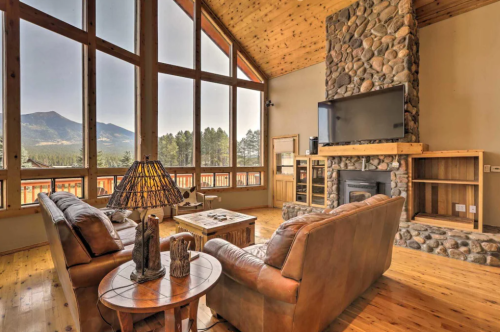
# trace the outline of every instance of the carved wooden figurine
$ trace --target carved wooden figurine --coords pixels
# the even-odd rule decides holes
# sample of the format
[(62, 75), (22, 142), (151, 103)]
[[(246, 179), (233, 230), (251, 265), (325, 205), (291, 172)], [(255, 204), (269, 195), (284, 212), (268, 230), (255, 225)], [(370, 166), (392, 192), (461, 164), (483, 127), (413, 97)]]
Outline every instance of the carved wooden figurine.
[[(151, 215), (146, 222), (139, 224), (136, 228), (136, 232), (135, 245), (132, 254), (132, 259), (136, 265), (136, 270), (132, 272), (131, 279), (140, 283), (160, 278), (164, 276), (166, 272), (165, 268), (161, 263), (160, 241), (159, 228), (159, 220), (155, 215)], [(144, 238), (142, 227), (143, 223), (145, 226)]]
[(170, 265), (170, 275), (174, 277), (184, 277), (190, 274), (190, 259), (188, 249), (189, 243), (183, 239), (176, 240), (174, 237), (171, 237), (170, 242), (170, 256), (171, 260)]

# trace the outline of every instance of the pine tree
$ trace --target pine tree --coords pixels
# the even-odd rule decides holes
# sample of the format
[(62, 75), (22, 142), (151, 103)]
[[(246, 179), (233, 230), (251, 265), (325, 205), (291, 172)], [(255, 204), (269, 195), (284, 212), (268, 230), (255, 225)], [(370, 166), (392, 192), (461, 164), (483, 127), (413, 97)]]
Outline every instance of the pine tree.
[(120, 161), (120, 167), (130, 167), (133, 162), (132, 156), (130, 151), (125, 151), (124, 155), (123, 156)]

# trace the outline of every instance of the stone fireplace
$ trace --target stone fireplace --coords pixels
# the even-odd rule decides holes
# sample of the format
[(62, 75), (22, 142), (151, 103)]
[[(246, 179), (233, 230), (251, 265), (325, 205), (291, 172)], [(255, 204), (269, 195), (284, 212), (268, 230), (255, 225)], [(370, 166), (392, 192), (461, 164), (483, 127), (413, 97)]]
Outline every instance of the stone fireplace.
[(339, 170), (339, 205), (362, 201), (378, 194), (382, 194), (390, 196), (391, 190), (390, 172), (382, 172), (351, 170)]
[[(407, 197), (408, 177), (407, 167), (408, 157), (399, 155), (388, 155), (384, 156), (369, 156), (363, 157), (359, 156), (343, 157), (332, 157), (328, 158), (328, 183), (327, 187), (328, 197), (328, 207), (335, 208), (345, 203), (345, 180), (358, 180), (364, 182), (370, 181), (377, 183), (377, 192), (392, 197), (400, 196)], [(408, 221), (406, 201), (401, 218), (402, 221)], [(364, 171), (362, 171), (363, 167), (363, 158), (365, 161)]]

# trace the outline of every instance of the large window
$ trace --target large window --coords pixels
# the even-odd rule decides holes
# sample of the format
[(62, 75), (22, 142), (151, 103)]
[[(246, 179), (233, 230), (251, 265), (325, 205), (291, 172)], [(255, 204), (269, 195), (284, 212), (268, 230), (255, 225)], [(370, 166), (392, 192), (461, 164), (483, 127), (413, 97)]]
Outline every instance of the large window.
[[(97, 36), (131, 52), (135, 52), (135, 0), (96, 0), (96, 32)], [(63, 1), (68, 2), (68, 0), (60, 0)]]
[(82, 44), (27, 22), (21, 20), (21, 137), (22, 149), (21, 154), (22, 168), (73, 167), (83, 167), (83, 109)]
[(114, 57), (101, 52), (97, 51), (96, 71), (97, 93), (97, 124), (96, 129), (97, 133), (98, 167), (130, 167), (134, 160), (135, 150), (135, 67), (131, 64)]
[(242, 88), (237, 88), (237, 166), (261, 166), (261, 92)]
[(190, 68), (193, 68), (193, 56), (194, 30), (192, 18), (194, 3), (190, 0), (179, 1), (173, 0), (158, 0), (158, 58), (159, 62)]
[(229, 59), (230, 45), (226, 37), (219, 32), (215, 25), (214, 26), (204, 13), (201, 20), (202, 29), (201, 58), (201, 69), (204, 71), (227, 76), (230, 76), (230, 61)]
[[(83, 6), (82, 0), (21, 0), (22, 2), (35, 8), (41, 11), (57, 18), (78, 28), (82, 28)], [(97, 2), (103, 2), (98, 0)], [(111, 0), (104, 0), (109, 1)]]
[[(0, 79), (1, 101), (0, 116), (0, 216), (14, 215), (23, 208), (23, 213), (35, 212), (38, 193), (68, 191), (93, 203), (103, 204), (122, 179), (125, 171), (140, 154), (161, 160), (178, 185), (184, 187), (199, 186), (199, 190), (260, 190), (264, 184), (265, 170), (261, 119), (264, 77), (238, 45), (229, 31), (222, 26), (202, 4), (193, 0), (158, 0), (157, 10), (155, 1), (115, 0), (86, 1), (82, 0), (21, 0), (20, 6), (3, 6), (15, 23), (0, 33)], [(194, 17), (200, 18), (201, 30), (195, 31)], [(158, 49), (158, 66), (149, 60)], [(4, 150), (19, 157), (7, 159)], [(2, 197), (2, 191), (19, 193)], [(19, 32), (15, 22), (20, 19)], [(158, 76), (150, 71), (158, 69)], [(142, 18), (146, 24), (138, 24)], [(233, 96), (239, 101), (233, 104)], [(260, 188), (238, 188), (251, 186)]]
[(201, 87), (201, 166), (230, 166), (229, 149), (229, 99), (230, 87), (225, 85), (208, 82), (202, 82)]
[(164, 74), (159, 74), (158, 84), (159, 88), (158, 95), (158, 157), (164, 166), (193, 166), (193, 81), (190, 79)]

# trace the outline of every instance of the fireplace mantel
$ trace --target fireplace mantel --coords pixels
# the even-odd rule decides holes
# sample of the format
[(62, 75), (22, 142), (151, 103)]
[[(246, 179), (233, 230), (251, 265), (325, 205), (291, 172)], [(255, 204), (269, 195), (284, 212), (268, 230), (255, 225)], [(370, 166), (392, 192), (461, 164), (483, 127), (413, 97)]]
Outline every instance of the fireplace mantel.
[(331, 146), (319, 147), (319, 156), (329, 156), (333, 157), (338, 156), (360, 156), (383, 155), (405, 155), (422, 154), (423, 152), (428, 150), (428, 145), (421, 143), (383, 143), (379, 144), (348, 145), (342, 146)]

